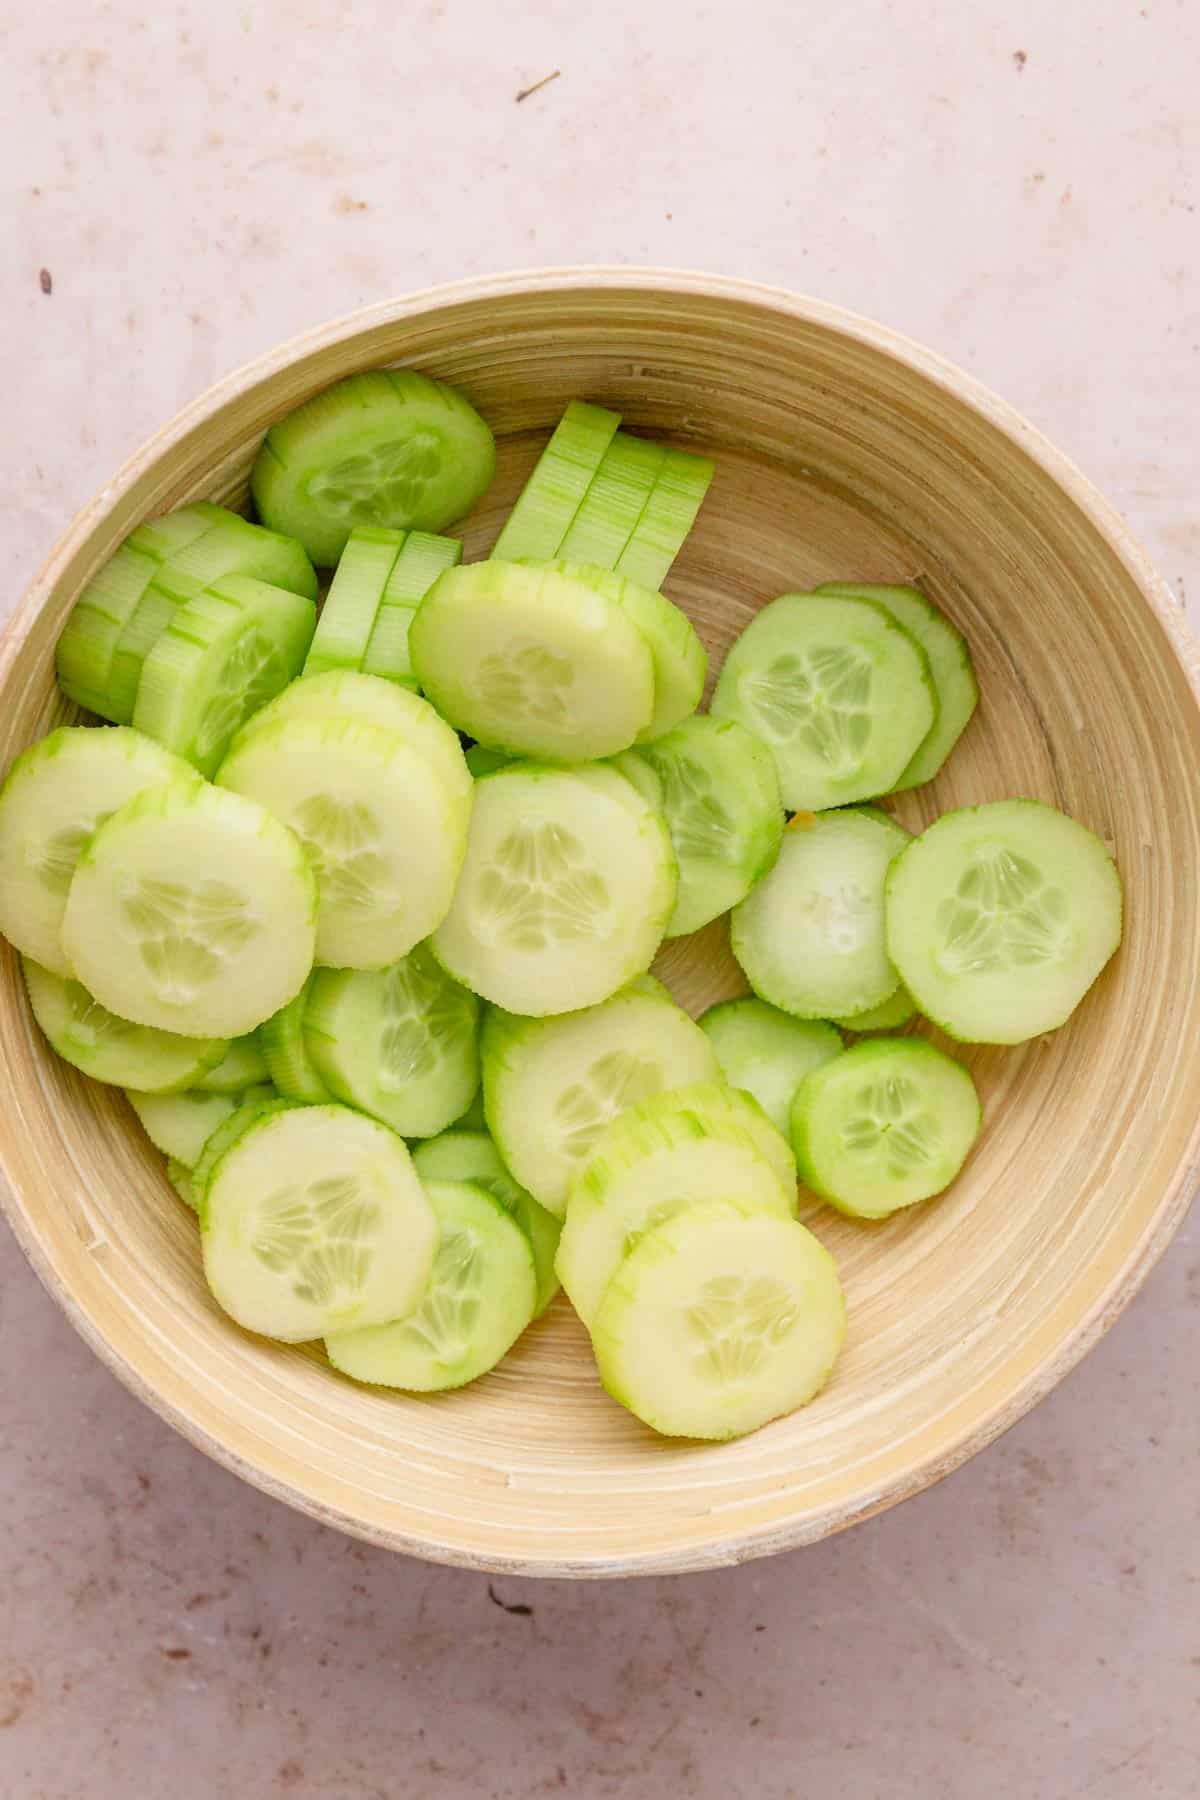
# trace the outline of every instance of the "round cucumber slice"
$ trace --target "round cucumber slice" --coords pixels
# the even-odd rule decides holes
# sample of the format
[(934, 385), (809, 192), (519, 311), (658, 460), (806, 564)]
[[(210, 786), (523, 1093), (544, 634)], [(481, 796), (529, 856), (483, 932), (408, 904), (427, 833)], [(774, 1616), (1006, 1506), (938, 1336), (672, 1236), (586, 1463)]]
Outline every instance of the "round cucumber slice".
[(883, 607), (867, 599), (788, 593), (764, 607), (732, 646), (713, 695), (712, 715), (737, 719), (769, 746), (775, 756), (784, 804), (790, 809), (818, 811), (877, 796), (893, 788), (936, 721), (936, 697), (926, 653)]
[(536, 1282), (532, 1252), (526, 1235), (490, 1193), (474, 1183), (432, 1181), (424, 1189), (437, 1221), (438, 1239), (432, 1272), (423, 1299), (411, 1316), (370, 1329), (344, 1330), (326, 1335), (326, 1350), (333, 1367), (359, 1381), (423, 1392), (460, 1388), (499, 1363), (532, 1319), (536, 1300)]
[(736, 1135), (748, 1136), (759, 1156), (771, 1166), (780, 1185), (790, 1196), (794, 1196), (797, 1180), (794, 1156), (788, 1135), (775, 1127), (756, 1100), (748, 1092), (731, 1087), (720, 1078), (680, 1083), (637, 1102), (633, 1109), (644, 1123), (655, 1124), (678, 1115), (688, 1115), (713, 1134), (721, 1135), (731, 1131)]
[(661, 1434), (717, 1440), (739, 1437), (809, 1402), (826, 1383), (845, 1335), (845, 1307), (834, 1261), (811, 1232), (794, 1220), (716, 1202), (684, 1210), (641, 1237), (608, 1284), (591, 1333), (601, 1380), (611, 1396)]
[(849, 1215), (876, 1220), (941, 1192), (956, 1178), (981, 1129), (981, 1108), (970, 1072), (935, 1047), (918, 1038), (880, 1039), (858, 1044), (804, 1078), (792, 1103), (792, 1133), (800, 1177), (812, 1190)]
[(903, 828), (876, 810), (849, 809), (818, 816), (807, 830), (786, 830), (777, 862), (765, 879), (731, 914), (731, 947), (754, 992), (771, 1004), (800, 1018), (837, 1018), (878, 1005), (894, 992), (900, 979), (887, 954), (884, 932), (884, 884), (890, 862), (910, 840)]
[(206, 1140), (192, 1166), (189, 1203), (203, 1220), (208, 1185), (213, 1172), (223, 1156), (251, 1127), (262, 1119), (293, 1108), (296, 1102), (255, 1089), (240, 1097), (237, 1107), (219, 1123)]
[(312, 1104), (329, 1103), (333, 1098), (309, 1058), (304, 1040), (303, 1023), (313, 979), (311, 975), (296, 996), (258, 1028), (257, 1037), (269, 1077), (280, 1094), (295, 1101)]
[(1115, 862), (1105, 845), (1080, 823), (1050, 806), (1033, 800), (1009, 800), (963, 809), (945, 815), (906, 848), (889, 873), (887, 887), (887, 950), (919, 1009), (954, 1038), (981, 1043), (1016, 1044), (1059, 1027), (1070, 1016), (1118, 947), (1122, 930), (1122, 888)]
[(222, 1061), (203, 1076), (197, 1086), (209, 1091), (236, 1093), (269, 1082), (271, 1078), (256, 1032), (232, 1040)]
[(841, 1030), (859, 1034), (896, 1030), (910, 1021), (916, 1014), (917, 1009), (906, 988), (901, 984), (892, 996), (877, 1006), (832, 1022)]
[(436, 1221), (402, 1140), (375, 1121), (342, 1106), (289, 1107), (262, 1115), (222, 1154), (209, 1175), (201, 1212), (204, 1270), (215, 1299), (240, 1325), (269, 1337), (295, 1343), (404, 1316), (419, 1305), (431, 1273), (437, 1240)]
[(179, 1036), (136, 1024), (110, 1013), (76, 979), (65, 979), (22, 957), (22, 969), (34, 1017), (57, 1055), (101, 1083), (160, 1093), (188, 1088), (221, 1058), (227, 1046), (223, 1040)]
[[(313, 961), (316, 896), (312, 871), (297, 839), (252, 800), (191, 780), (146, 790), (109, 816), (80, 856), (70, 888), (63, 925), (63, 946), (77, 976), (103, 1005), (138, 1023), (191, 1036), (239, 1036), (254, 1028), (300, 989)], [(154, 1085), (129, 1078), (122, 1085), (140, 1087)]]
[(512, 1177), (487, 1130), (455, 1128), (413, 1147), (413, 1160), (419, 1176), (425, 1184), (435, 1181), (467, 1181), (483, 1188), (509, 1212), (528, 1238), (533, 1255), (537, 1287), (535, 1317), (541, 1316), (560, 1289), (554, 1263), (562, 1228), (559, 1220), (534, 1200)]
[(152, 1143), (166, 1155), (190, 1168), (196, 1163), (206, 1143), (218, 1126), (233, 1114), (240, 1102), (239, 1096), (192, 1089), (177, 1093), (155, 1093), (129, 1089), (126, 1096)]
[(781, 1134), (790, 1132), (790, 1104), (801, 1080), (811, 1070), (839, 1055), (844, 1047), (838, 1029), (823, 1021), (795, 1018), (752, 996), (715, 1004), (697, 1021), (712, 1043), (725, 1078), (735, 1088), (751, 1094)]
[(675, 863), (663, 821), (622, 777), (607, 768), (560, 770), (516, 763), (477, 782), (466, 857), (451, 908), (430, 939), (435, 956), (455, 979), (500, 1007), (533, 1017), (566, 1012), (604, 1000), (652, 962), (675, 899)]

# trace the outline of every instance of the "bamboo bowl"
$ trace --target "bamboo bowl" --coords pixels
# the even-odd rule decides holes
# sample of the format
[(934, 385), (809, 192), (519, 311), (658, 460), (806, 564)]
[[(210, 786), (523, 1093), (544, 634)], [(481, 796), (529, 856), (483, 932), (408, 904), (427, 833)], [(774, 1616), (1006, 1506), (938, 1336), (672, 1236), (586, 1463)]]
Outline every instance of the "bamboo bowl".
[[(815, 1540), (921, 1490), (997, 1436), (1062, 1377), (1128, 1303), (1181, 1220), (1200, 1161), (1200, 662), (1168, 594), (1113, 514), (1069, 464), (1006, 407), (934, 356), (834, 309), (739, 283), (676, 274), (581, 270), (478, 281), (379, 306), (283, 347), (223, 383), (148, 443), (69, 529), (29, 594), (0, 652), (2, 762), (69, 714), (52, 684), (53, 642), (80, 587), (140, 519), (201, 496), (238, 505), (264, 428), (317, 389), (353, 371), (401, 361), (465, 386), (501, 439), (497, 483), (466, 529), (468, 556), (486, 551), (550, 424), (573, 395), (616, 406), (634, 429), (712, 450), (719, 470), (699, 523), (668, 583), (719, 657), (756, 608), (778, 593), (845, 576), (919, 581), (967, 633), (981, 677), (983, 707), (944, 774), (896, 808), (913, 828), (955, 804), (1029, 794), (1066, 807), (1114, 845), (1128, 889), (1124, 948), (1065, 1030), (1017, 1049), (968, 1054), (985, 1101), (986, 1131), (964, 1174), (945, 1197), (869, 1228), (812, 1207), (811, 1221), (841, 1263), (851, 1334), (832, 1383), (811, 1407), (728, 1447), (658, 1441), (601, 1393), (579, 1324), (561, 1299), (496, 1372), (458, 1395), (420, 1399), (357, 1388), (331, 1374), (318, 1352), (283, 1348), (241, 1333), (217, 1310), (202, 1281), (194, 1227), (117, 1092), (90, 1085), (53, 1057), (32, 1027), (11, 953), (0, 971), (0, 1041), (10, 1084), (0, 1143), (11, 1223), (36, 1270), (90, 1344), (137, 1394), (207, 1452), (268, 1492), (356, 1535), (424, 1557), (492, 1570), (597, 1576), (722, 1565)], [(693, 1011), (742, 987), (721, 925), (667, 947), (658, 970)]]

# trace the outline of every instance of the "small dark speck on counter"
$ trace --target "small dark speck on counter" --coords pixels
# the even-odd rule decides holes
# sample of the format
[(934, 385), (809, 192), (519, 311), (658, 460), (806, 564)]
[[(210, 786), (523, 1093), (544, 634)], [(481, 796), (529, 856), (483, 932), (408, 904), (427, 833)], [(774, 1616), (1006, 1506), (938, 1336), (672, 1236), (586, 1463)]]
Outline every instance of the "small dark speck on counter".
[(1027, 52), (1021, 48), (1013, 52), (1013, 61), (1017, 71), (1020, 72), (1024, 70), (1027, 62)]
[(555, 70), (529, 86), (518, 91), (515, 97), (515, 103), (521, 103), (544, 87), (560, 77), (561, 71)]
[(528, 1617), (532, 1616), (533, 1610), (528, 1604), (520, 1603), (509, 1603), (505, 1601), (497, 1594), (493, 1585), (489, 1581), (487, 1589), (488, 1597), (493, 1604), (511, 1615)]
[(185, 1661), (191, 1659), (192, 1652), (185, 1648), (167, 1648), (162, 1651), (162, 1655), (168, 1660), (175, 1661)]
[(53, 290), (53, 279), (51, 273), (48, 269), (43, 267), (39, 272), (39, 282), (42, 294), (49, 296)]

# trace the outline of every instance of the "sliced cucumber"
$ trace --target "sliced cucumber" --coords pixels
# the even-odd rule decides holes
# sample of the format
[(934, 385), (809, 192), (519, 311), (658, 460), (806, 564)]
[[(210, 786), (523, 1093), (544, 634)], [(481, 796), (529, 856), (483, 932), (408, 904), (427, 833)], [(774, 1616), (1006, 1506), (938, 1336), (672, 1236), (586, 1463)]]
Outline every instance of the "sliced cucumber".
[(12, 765), (0, 793), (0, 930), (18, 950), (64, 978), (72, 972), (62, 946), (61, 931), (67, 896), (78, 857), (100, 823), (135, 794), (172, 779), (190, 778), (185, 763), (130, 728), (63, 727), (23, 751)]
[(736, 718), (769, 745), (776, 759), (784, 804), (790, 809), (821, 810), (877, 796), (894, 788), (935, 722), (936, 698), (926, 653), (882, 605), (853, 597), (787, 594), (765, 606), (730, 648), (710, 708), (715, 716)]
[(257, 801), (300, 838), (315, 868), (318, 896), (316, 959), (330, 967), (383, 968), (405, 955), (440, 923), (450, 906), (465, 852), (471, 800), (454, 795), (431, 762), (389, 729), (345, 719), (283, 718), (242, 735), (217, 773), (219, 785)]
[(655, 697), (654, 663), (645, 637), (623, 608), (582, 580), (552, 571), (500, 562), (464, 564), (442, 575), (419, 606), (409, 637), (414, 672), (422, 689), (449, 723), (490, 746), (572, 762), (600, 759), (627, 748), (651, 721)]
[(712, 1203), (687, 1209), (642, 1236), (609, 1283), (593, 1326), (593, 1345), (602, 1382), (611, 1396), (661, 1434), (708, 1439), (739, 1437), (807, 1403), (826, 1383), (846, 1333), (844, 1301), (834, 1262), (812, 1233), (793, 1219), (744, 1211), (733, 1204)]
[(169, 1182), (181, 1199), (195, 1212), (195, 1207), (191, 1171), (186, 1165), (173, 1158), (167, 1158), (167, 1174)]
[(459, 391), (409, 369), (370, 372), (350, 377), (314, 397), (269, 430), (251, 472), (251, 491), (263, 522), (298, 539), (317, 565), (334, 566), (352, 530), (360, 526), (435, 532), (468, 512), (492, 481), (496, 453), (491, 430)]
[(461, 540), (414, 531), (408, 535), (388, 579), (361, 667), (365, 671), (415, 689), (416, 684), (407, 639), (416, 607), (441, 573), (459, 562), (462, 549)]
[(712, 1043), (724, 1075), (732, 1086), (750, 1093), (780, 1132), (789, 1133), (791, 1103), (800, 1081), (810, 1071), (841, 1053), (843, 1044), (837, 1028), (822, 1021), (795, 1018), (752, 996), (713, 1005), (698, 1021)]
[[(254, 802), (192, 779), (146, 790), (110, 815), (80, 856), (70, 888), (63, 925), (63, 948), (78, 977), (104, 1006), (137, 1023), (194, 1036), (239, 1036), (254, 1028), (298, 991), (313, 961), (316, 896), (313, 874), (298, 840)], [(121, 1085), (146, 1088), (155, 1085), (127, 1076)]]
[(318, 969), (314, 975), (303, 1017), (304, 1044), (313, 1067), (335, 1097), (380, 1119), (403, 1137), (428, 1137), (445, 1129), (464, 1112), (479, 1087), (478, 1000), (446, 975), (422, 945), (391, 966), (377, 971)]
[(893, 1031), (908, 1023), (915, 1015), (917, 1010), (907, 989), (901, 984), (890, 998), (873, 1008), (832, 1021), (840, 1030), (860, 1034), (884, 1031)]
[(202, 596), (204, 583), (189, 576), (177, 576), (171, 563), (159, 566), (144, 590), (117, 643), (105, 692), (106, 710), (102, 715), (120, 723), (132, 722), (142, 670), (146, 658), (180, 606)]
[(537, 1287), (535, 1317), (541, 1316), (558, 1292), (560, 1284), (555, 1269), (555, 1258), (562, 1229), (561, 1222), (514, 1180), (486, 1129), (456, 1129), (446, 1131), (412, 1148), (414, 1165), (424, 1184), (436, 1181), (467, 1181), (483, 1188), (511, 1214), (528, 1238), (533, 1255)]
[(663, 446), (617, 431), (607, 448), (568, 529), (558, 548), (558, 556), (608, 569), (614, 568), (640, 519), (667, 454)]
[(238, 1108), (239, 1096), (192, 1089), (176, 1093), (155, 1093), (129, 1089), (126, 1096), (152, 1143), (163, 1153), (190, 1168), (195, 1164), (212, 1133)]
[(144, 522), (135, 528), (126, 540), (128, 546), (161, 562), (168, 561), (202, 536), (214, 525), (223, 524), (235, 515), (230, 510), (210, 502), (195, 502)]
[(250, 1128), (261, 1120), (295, 1107), (296, 1102), (279, 1096), (261, 1096), (255, 1089), (218, 1125), (206, 1140), (191, 1170), (191, 1192), (189, 1202), (203, 1222), (207, 1192), (210, 1178), (223, 1156)]
[(338, 1106), (291, 1107), (265, 1115), (249, 1126), (213, 1167), (202, 1202), (202, 1245), (206, 1277), (218, 1303), (245, 1328), (289, 1343), (401, 1318), (419, 1305), (430, 1277), (438, 1234), (435, 1219), (402, 1140), (372, 1119)]
[(155, 1093), (186, 1089), (220, 1060), (227, 1046), (222, 1040), (180, 1036), (134, 1024), (107, 1011), (76, 979), (65, 980), (24, 956), (22, 968), (33, 1014), (42, 1032), (58, 1055), (98, 1082)]
[(567, 407), (517, 501), (491, 553), (494, 558), (515, 561), (520, 558), (543, 560), (555, 556), (617, 431), (621, 415), (585, 402), (571, 401)]
[(792, 1133), (800, 1177), (812, 1190), (849, 1215), (876, 1220), (941, 1192), (956, 1178), (981, 1128), (981, 1108), (972, 1077), (964, 1067), (924, 1040), (909, 1037), (860, 1043), (803, 1079), (792, 1105)]
[(711, 1045), (693, 1021), (665, 997), (637, 986), (628, 988), (601, 1005), (543, 1021), (490, 1012), (485, 1015), (482, 1039), (484, 1106), (489, 1128), (507, 1167), (540, 1204), (559, 1217), (565, 1212), (570, 1181), (617, 1112), (660, 1091), (687, 1083), (715, 1081), (719, 1071)]
[(1121, 942), (1123, 889), (1113, 858), (1105, 845), (1081, 824), (1050, 806), (1031, 800), (1009, 800), (964, 809), (945, 815), (906, 848), (887, 877), (887, 950), (919, 1009), (952, 1037), (975, 1042), (1006, 1044), (1021, 1042), (1061, 1026), (1075, 1009)]
[[(651, 807), (665, 815), (663, 783), (648, 761), (636, 749), (630, 749), (610, 759), (609, 765), (631, 783)], [(476, 774), (490, 772), (485, 769), (477, 769)]]
[(616, 565), (617, 572), (652, 589), (660, 588), (691, 530), (716, 469), (708, 458), (676, 449), (668, 449), (655, 484), (631, 537)]
[(884, 934), (884, 886), (889, 864), (910, 840), (902, 827), (875, 809), (849, 809), (819, 816), (807, 831), (786, 831), (777, 862), (766, 878), (731, 914), (732, 950), (756, 994), (773, 1005), (800, 1018), (839, 1018), (879, 1005), (894, 993), (900, 978), (888, 955)]
[(675, 900), (675, 863), (663, 820), (621, 776), (604, 767), (558, 770), (522, 763), (498, 771), (477, 783), (466, 858), (450, 910), (434, 933), (430, 946), (445, 969), (466, 987), (507, 1010), (533, 1016), (572, 1011), (605, 999), (651, 963)]
[(308, 676), (341, 669), (361, 671), (387, 582), (405, 540), (405, 532), (361, 525), (350, 533), (326, 597), (303, 671)]
[(197, 1086), (206, 1090), (224, 1093), (236, 1093), (270, 1082), (271, 1076), (256, 1032), (241, 1036), (231, 1041), (222, 1060), (198, 1081)]
[(466, 1182), (428, 1182), (425, 1191), (437, 1221), (438, 1243), (426, 1291), (416, 1311), (392, 1324), (327, 1333), (325, 1347), (332, 1366), (359, 1381), (422, 1392), (459, 1388), (480, 1376), (501, 1360), (534, 1316), (536, 1282), (530, 1242), (508, 1213), (484, 1188)]
[(720, 1078), (680, 1083), (636, 1103), (635, 1110), (644, 1122), (652, 1124), (685, 1114), (714, 1135), (748, 1136), (759, 1156), (770, 1165), (780, 1186), (793, 1198), (797, 1182), (795, 1160), (788, 1134), (779, 1131), (750, 1092), (733, 1088)]
[(309, 1058), (304, 1039), (303, 1023), (313, 978), (311, 975), (296, 996), (258, 1028), (257, 1037), (270, 1079), (281, 1095), (300, 1102), (320, 1104), (333, 1099)]

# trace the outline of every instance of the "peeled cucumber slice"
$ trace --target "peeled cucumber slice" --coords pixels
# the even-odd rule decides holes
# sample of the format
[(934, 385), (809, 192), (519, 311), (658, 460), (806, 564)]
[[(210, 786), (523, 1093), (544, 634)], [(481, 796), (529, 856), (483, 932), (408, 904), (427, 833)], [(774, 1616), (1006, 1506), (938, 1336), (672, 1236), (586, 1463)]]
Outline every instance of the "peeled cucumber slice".
[(708, 458), (676, 449), (668, 449), (655, 484), (631, 536), (615, 566), (618, 573), (655, 590), (661, 586), (691, 530), (716, 469)]
[(612, 570), (637, 526), (667, 454), (663, 446), (617, 431), (607, 448), (578, 509), (558, 549), (558, 556)]
[(293, 1108), (297, 1103), (279, 1096), (260, 1094), (257, 1089), (240, 1098), (236, 1108), (220, 1122), (206, 1140), (191, 1170), (189, 1202), (203, 1222), (208, 1186), (213, 1173), (226, 1152), (254, 1125), (266, 1118)]
[(271, 1081), (270, 1074), (256, 1033), (249, 1033), (231, 1041), (222, 1060), (201, 1078), (197, 1086), (210, 1091), (235, 1094)]
[(908, 1023), (916, 1014), (917, 1009), (907, 989), (901, 984), (890, 998), (875, 1007), (832, 1021), (840, 1030), (861, 1034), (883, 1031), (893, 1031)]
[(414, 1165), (423, 1182), (444, 1181), (467, 1181), (483, 1188), (509, 1212), (528, 1238), (533, 1255), (537, 1287), (535, 1317), (541, 1316), (560, 1289), (555, 1267), (555, 1257), (562, 1229), (560, 1221), (514, 1180), (486, 1129), (455, 1128), (428, 1139), (412, 1148)]
[(258, 1028), (257, 1039), (270, 1079), (281, 1095), (303, 1103), (323, 1103), (334, 1099), (309, 1058), (304, 1039), (303, 1023), (313, 979), (311, 975), (296, 996)]
[(796, 1221), (763, 1212), (749, 1213), (730, 1203), (713, 1203), (684, 1210), (641, 1237), (608, 1285), (592, 1328), (593, 1345), (601, 1380), (610, 1395), (661, 1434), (718, 1440), (739, 1437), (809, 1402), (827, 1382), (845, 1335), (845, 1306), (834, 1262), (812, 1233)]
[(361, 670), (388, 578), (405, 541), (405, 532), (364, 526), (350, 532), (326, 597), (303, 670), (308, 677), (335, 669)]
[(408, 535), (389, 576), (362, 664), (362, 670), (415, 689), (416, 685), (407, 639), (416, 607), (441, 573), (459, 562), (462, 549), (461, 540), (414, 531)]
[(514, 561), (523, 558), (544, 560), (556, 555), (616, 434), (621, 415), (585, 402), (571, 401), (567, 407), (526, 484), (491, 553), (493, 558)]
[(222, 1040), (180, 1036), (135, 1024), (108, 1011), (75, 979), (63, 979), (24, 956), (21, 967), (35, 1020), (57, 1054), (93, 1079), (106, 1084), (157, 1092), (186, 1089), (220, 1060), (227, 1046)]
[(716, 1004), (697, 1021), (711, 1041), (728, 1083), (751, 1094), (780, 1133), (789, 1134), (791, 1103), (799, 1083), (808, 1072), (840, 1054), (844, 1047), (838, 1029), (823, 1021), (795, 1018), (752, 996)]

